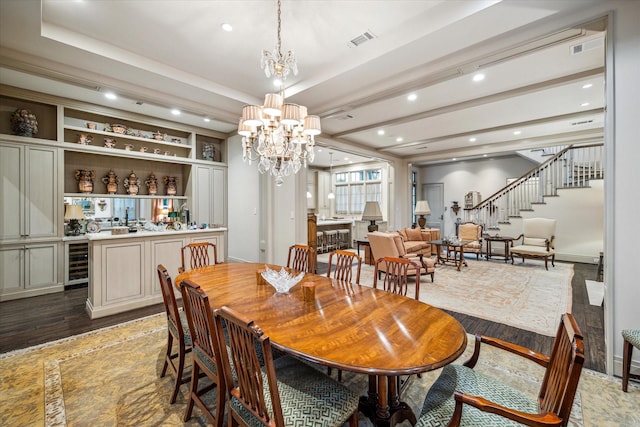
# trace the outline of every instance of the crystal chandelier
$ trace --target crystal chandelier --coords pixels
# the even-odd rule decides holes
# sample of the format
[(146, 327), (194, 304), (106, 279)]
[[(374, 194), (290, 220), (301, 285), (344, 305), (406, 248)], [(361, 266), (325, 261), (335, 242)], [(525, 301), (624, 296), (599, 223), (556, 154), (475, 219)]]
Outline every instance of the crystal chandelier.
[(267, 77), (273, 76), (278, 79), (280, 88), (278, 93), (267, 93), (263, 106), (251, 105), (244, 105), (238, 128), (238, 134), (242, 136), (243, 150), (243, 160), (247, 162), (258, 161), (258, 169), (260, 173), (269, 173), (274, 176), (276, 185), (282, 185), (284, 177), (298, 172), (302, 166), (306, 167), (308, 162), (314, 162), (314, 136), (321, 133), (320, 117), (308, 114), (305, 106), (285, 102), (284, 89), (284, 81), (290, 73), (297, 75), (298, 71), (294, 53), (290, 50), (283, 56), (281, 48), (281, 0), (277, 1), (277, 45), (272, 52), (262, 51), (261, 65)]

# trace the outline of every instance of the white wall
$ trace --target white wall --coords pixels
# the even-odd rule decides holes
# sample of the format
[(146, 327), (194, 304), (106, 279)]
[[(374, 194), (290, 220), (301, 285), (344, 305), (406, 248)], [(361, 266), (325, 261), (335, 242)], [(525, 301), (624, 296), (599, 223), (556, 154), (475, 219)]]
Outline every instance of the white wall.
[[(444, 202), (445, 206), (443, 235), (455, 234), (455, 226), (456, 216), (450, 208), (452, 201), (458, 201), (460, 206), (464, 207), (464, 195), (470, 191), (479, 191), (483, 200), (506, 185), (508, 178), (517, 178), (537, 165), (536, 163), (518, 156), (500, 157), (432, 165), (420, 168), (418, 198), (422, 197), (422, 184), (444, 183)], [(461, 218), (463, 214), (461, 210), (458, 214)]]

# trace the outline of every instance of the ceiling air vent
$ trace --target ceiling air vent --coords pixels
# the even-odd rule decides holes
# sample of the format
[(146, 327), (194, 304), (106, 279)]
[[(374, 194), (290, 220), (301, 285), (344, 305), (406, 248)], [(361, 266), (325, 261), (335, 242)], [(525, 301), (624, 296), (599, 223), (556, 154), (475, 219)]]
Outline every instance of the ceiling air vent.
[(593, 122), (593, 120), (583, 120), (585, 121), (580, 121), (571, 123), (572, 126), (588, 124)]
[(574, 55), (578, 54), (594, 49), (598, 48), (602, 46), (604, 41), (601, 37), (597, 39), (591, 40), (580, 44), (574, 45), (570, 47), (571, 54)]
[(348, 44), (349, 47), (357, 47), (370, 40), (374, 38), (375, 38), (375, 36), (372, 32), (368, 31), (367, 31), (363, 33), (350, 40)]
[(345, 114), (341, 115), (332, 117), (336, 120), (343, 121), (348, 120), (353, 118), (353, 116), (349, 114)]

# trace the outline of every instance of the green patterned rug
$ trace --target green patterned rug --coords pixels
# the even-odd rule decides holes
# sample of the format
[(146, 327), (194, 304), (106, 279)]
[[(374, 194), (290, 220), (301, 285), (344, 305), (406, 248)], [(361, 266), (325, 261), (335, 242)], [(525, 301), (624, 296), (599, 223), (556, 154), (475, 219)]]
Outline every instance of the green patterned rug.
[[(171, 406), (168, 402), (173, 380), (170, 375), (160, 378), (166, 340), (166, 320), (162, 314), (23, 350), (0, 355), (0, 425), (15, 426), (43, 425), (48, 426), (113, 426), (202, 425), (207, 424), (198, 409), (194, 410), (194, 418), (187, 423), (182, 423), (186, 386), (182, 387), (176, 403)], [(640, 425), (640, 414), (637, 410), (640, 400), (640, 387), (631, 384), (629, 393), (621, 393), (620, 380), (591, 371), (584, 371), (572, 415), (572, 426)], [(539, 366), (486, 346), (477, 369), (536, 395), (543, 370)], [(419, 414), (426, 393), (439, 372), (435, 371), (414, 378), (402, 398)], [(368, 382), (365, 376), (344, 372), (344, 383), (358, 393), (365, 394)], [(370, 421), (362, 416), (359, 426), (371, 426)], [(466, 360), (471, 347), (456, 363)]]

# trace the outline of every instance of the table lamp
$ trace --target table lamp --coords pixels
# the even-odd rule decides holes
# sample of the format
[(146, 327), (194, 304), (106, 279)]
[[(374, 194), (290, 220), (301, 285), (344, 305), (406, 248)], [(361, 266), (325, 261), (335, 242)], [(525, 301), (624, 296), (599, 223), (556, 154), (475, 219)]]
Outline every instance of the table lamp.
[(418, 224), (422, 230), (425, 228), (426, 220), (425, 215), (430, 215), (431, 211), (427, 200), (418, 200), (414, 209), (414, 215), (419, 215)]
[(381, 220), (383, 219), (380, 207), (377, 201), (373, 201), (366, 202), (362, 216), (362, 220), (369, 220), (371, 224), (367, 227), (369, 232), (373, 232), (378, 230), (378, 226), (375, 223), (376, 220)]
[(80, 235), (81, 228), (79, 220), (84, 220), (85, 217), (82, 211), (82, 206), (78, 205), (71, 205), (67, 204), (65, 207), (65, 211), (64, 220), (69, 222), (67, 235)]

